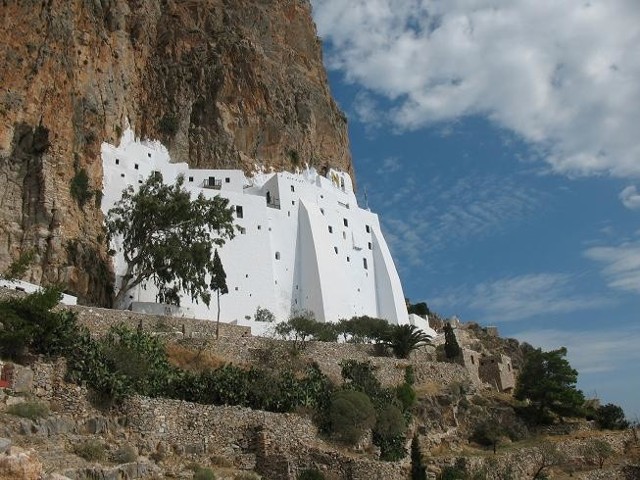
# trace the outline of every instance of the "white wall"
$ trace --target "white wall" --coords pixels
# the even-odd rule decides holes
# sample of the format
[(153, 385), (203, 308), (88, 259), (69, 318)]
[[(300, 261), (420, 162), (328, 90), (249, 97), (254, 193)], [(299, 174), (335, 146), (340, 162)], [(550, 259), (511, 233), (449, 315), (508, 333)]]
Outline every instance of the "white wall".
[[(251, 326), (261, 331), (267, 326), (252, 321), (257, 307), (267, 308), (273, 312), (278, 320), (286, 320), (295, 310), (311, 310), (320, 321), (333, 321), (358, 315), (384, 318), (395, 324), (408, 323), (408, 317), (401, 284), (388, 248), (380, 230), (377, 215), (358, 207), (350, 177), (347, 173), (330, 170), (325, 179), (312, 168), (301, 172), (258, 173), (248, 180), (240, 170), (193, 170), (183, 163), (171, 164), (167, 150), (158, 142), (137, 142), (129, 129), (118, 147), (103, 143), (104, 191), (102, 207), (105, 213), (114, 205), (127, 185), (138, 186), (155, 170), (160, 171), (167, 183), (174, 181), (178, 174), (184, 174), (186, 187), (195, 195), (201, 192), (208, 197), (219, 195), (229, 199), (231, 205), (242, 207), (242, 218), (235, 218), (240, 229), (235, 238), (218, 250), (227, 275), (228, 294), (221, 297), (221, 320)], [(181, 303), (199, 318), (215, 319), (216, 303), (214, 299), (210, 308), (184, 297)], [(129, 301), (155, 302), (157, 292), (152, 284), (129, 291)], [(121, 277), (126, 267), (121, 252), (115, 259), (116, 275)], [(219, 189), (203, 188), (211, 176)], [(121, 246), (116, 238), (116, 250)], [(280, 208), (272, 208), (277, 201)]]

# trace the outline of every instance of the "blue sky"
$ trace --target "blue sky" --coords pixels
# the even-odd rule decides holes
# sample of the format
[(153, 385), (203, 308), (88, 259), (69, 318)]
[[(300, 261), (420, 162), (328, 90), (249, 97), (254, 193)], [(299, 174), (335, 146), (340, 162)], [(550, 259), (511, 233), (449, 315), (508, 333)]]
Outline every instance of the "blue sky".
[(588, 395), (623, 406), (629, 418), (640, 417), (640, 180), (640, 5), (636, 0), (422, 0), (312, 0), (333, 94), (349, 118), (349, 131), (361, 204), (379, 213), (408, 297), (414, 302), (424, 301), (441, 314), (499, 327), (502, 336), (511, 336), (548, 349), (567, 346), (571, 363), (579, 372), (579, 387)]

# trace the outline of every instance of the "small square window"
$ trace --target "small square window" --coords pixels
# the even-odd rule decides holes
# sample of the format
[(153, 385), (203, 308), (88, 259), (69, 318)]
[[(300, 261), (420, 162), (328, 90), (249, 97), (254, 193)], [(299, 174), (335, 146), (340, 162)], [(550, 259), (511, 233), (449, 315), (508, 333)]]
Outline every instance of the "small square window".
[(350, 262), (350, 258), (348, 255), (346, 258), (347, 262)]
[(324, 209), (322, 208), (321, 207), (320, 211), (323, 216), (325, 213)]
[(370, 242), (368, 242), (368, 249), (371, 250), (372, 250), (372, 243)]
[(118, 165), (120, 164), (120, 160), (119, 159), (115, 159), (115, 164)]
[(235, 291), (238, 291), (239, 290), (238, 287), (235, 287)]
[(259, 230), (261, 230), (261, 225), (258, 225), (257, 228)]
[(236, 213), (236, 217), (239, 218), (243, 218), (243, 207), (238, 205), (235, 208)]
[[(276, 260), (280, 260), (280, 252), (276, 252), (275, 254), (275, 258)], [(277, 285), (277, 280), (276, 283)]]
[(343, 231), (342, 233), (343, 239), (347, 240), (346, 239), (346, 232)]
[(189, 182), (193, 182), (194, 178), (193, 176), (189, 176), (188, 180)]
[(225, 183), (230, 183), (230, 177), (226, 177), (225, 179)]
[(365, 270), (369, 269), (368, 268), (367, 258), (363, 258), (363, 265)]
[(338, 253), (338, 248), (336, 247), (334, 247), (334, 250), (337, 255)]
[(295, 188), (294, 185), (291, 185), (291, 192), (295, 192)]
[(134, 169), (138, 170), (139, 169), (139, 165), (138, 164), (134, 164)]
[(138, 180), (138, 183), (141, 184), (144, 182), (142, 180)]
[(151, 156), (151, 153), (148, 153), (148, 157), (151, 158), (152, 154)]
[(291, 204), (294, 205), (295, 205), (295, 201), (292, 200)]
[(333, 229), (332, 226), (328, 226), (328, 229), (329, 233), (333, 233)]
[(123, 173), (122, 172), (120, 176), (123, 178), (125, 178), (125, 174)]
[(371, 230), (369, 225), (365, 225), (367, 226), (365, 228), (367, 233), (370, 233)]
[(345, 218), (344, 217), (343, 222), (345, 227), (348, 227), (348, 220)]

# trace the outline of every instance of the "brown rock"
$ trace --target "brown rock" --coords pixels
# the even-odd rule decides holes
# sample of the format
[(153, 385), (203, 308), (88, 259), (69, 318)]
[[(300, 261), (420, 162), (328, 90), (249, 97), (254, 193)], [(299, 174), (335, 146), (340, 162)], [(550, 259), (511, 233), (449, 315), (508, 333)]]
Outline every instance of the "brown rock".
[(101, 189), (100, 142), (117, 142), (128, 118), (139, 136), (163, 140), (175, 161), (187, 161), (191, 166), (253, 169), (256, 164), (279, 169), (294, 169), (297, 165), (334, 166), (352, 173), (345, 119), (330, 95), (318, 40), (307, 0), (205, 0), (201, 1), (115, 0), (53, 0), (46, 2), (29, 1), (0, 3), (1, 32), (0, 63), (0, 271), (27, 249), (37, 247), (36, 261), (27, 279), (39, 283), (63, 282), (85, 302), (109, 305), (111, 275), (103, 243), (102, 216), (93, 196), (81, 207), (69, 192), (73, 179), (84, 170), (88, 175), (90, 193)]

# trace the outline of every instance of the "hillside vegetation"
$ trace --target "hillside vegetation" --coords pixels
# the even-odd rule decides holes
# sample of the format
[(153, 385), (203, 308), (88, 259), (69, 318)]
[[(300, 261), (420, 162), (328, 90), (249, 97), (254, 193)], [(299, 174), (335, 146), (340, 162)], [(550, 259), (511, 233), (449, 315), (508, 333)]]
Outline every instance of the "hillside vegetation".
[[(279, 324), (273, 338), (250, 337), (243, 328), (226, 325), (217, 341), (210, 323), (80, 307), (71, 310), (56, 308), (57, 292), (46, 291), (36, 295), (0, 300), (0, 356), (12, 372), (11, 384), (0, 396), (0, 478), (144, 478), (300, 478), (350, 479), (371, 478), (497, 479), (544, 478), (638, 478), (639, 452), (637, 430), (630, 428), (618, 406), (577, 402), (572, 371), (560, 352), (543, 352), (493, 336), (483, 337), (479, 326), (456, 326), (461, 349), (470, 346), (485, 353), (523, 350), (520, 366), (525, 373), (538, 357), (567, 369), (561, 396), (542, 400), (518, 383), (515, 398), (485, 384), (457, 358), (445, 360), (443, 337), (428, 343), (426, 338), (394, 328), (385, 328), (373, 319), (352, 319), (333, 328), (305, 319)], [(335, 343), (337, 336), (349, 342)]]

